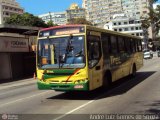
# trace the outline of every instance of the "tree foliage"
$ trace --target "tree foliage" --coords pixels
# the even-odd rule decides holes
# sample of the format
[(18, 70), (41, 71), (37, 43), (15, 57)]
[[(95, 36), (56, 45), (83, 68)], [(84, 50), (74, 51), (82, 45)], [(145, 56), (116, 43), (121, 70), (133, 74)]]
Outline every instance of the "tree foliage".
[(70, 20), (69, 19), (68, 24), (81, 24), (92, 25), (92, 23), (83, 18), (75, 18)]
[(148, 17), (143, 18), (145, 17), (140, 18), (142, 19), (142, 28), (144, 29), (148, 29), (151, 25), (153, 33), (156, 35), (157, 35), (160, 29), (160, 4), (159, 6), (158, 4), (156, 9), (150, 8), (149, 9)]
[(25, 12), (27, 13), (20, 14), (22, 15), (18, 14), (14, 14), (12, 15), (8, 18), (7, 19), (5, 23), (10, 24), (17, 25), (28, 26), (43, 27), (47, 27), (47, 25), (42, 19), (37, 17), (38, 16), (35, 16), (32, 14)]
[(54, 24), (52, 20), (51, 20), (47, 22), (47, 26), (50, 27), (55, 26), (59, 26), (56, 24)]

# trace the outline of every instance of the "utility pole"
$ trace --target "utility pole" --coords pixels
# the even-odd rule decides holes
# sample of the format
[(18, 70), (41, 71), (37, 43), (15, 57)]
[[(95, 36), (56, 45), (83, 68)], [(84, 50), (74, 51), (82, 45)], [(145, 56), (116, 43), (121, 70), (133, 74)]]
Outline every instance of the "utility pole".
[(49, 13), (49, 18), (51, 22), (52, 20), (52, 16), (50, 11)]

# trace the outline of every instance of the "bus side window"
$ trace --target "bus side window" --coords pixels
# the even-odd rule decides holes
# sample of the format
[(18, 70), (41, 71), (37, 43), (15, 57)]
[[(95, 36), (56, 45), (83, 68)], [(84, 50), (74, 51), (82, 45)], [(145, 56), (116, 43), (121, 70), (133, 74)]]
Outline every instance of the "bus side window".
[(125, 38), (125, 48), (127, 53), (131, 53), (131, 49), (130, 40), (131, 39)]
[(111, 41), (111, 36), (108, 36), (108, 44), (109, 54), (110, 56), (112, 52)]
[(102, 33), (101, 37), (103, 48), (103, 52), (104, 58), (107, 58), (109, 55), (111, 47), (109, 44), (110, 40), (109, 42), (109, 38), (108, 34)]
[(137, 52), (136, 45), (136, 39), (133, 39), (133, 44), (134, 52)]
[(111, 44), (112, 54), (117, 54), (118, 53), (118, 49), (117, 40), (116, 36), (111, 35), (110, 39), (111, 37)]
[(136, 41), (138, 42), (138, 51), (141, 52), (142, 50), (142, 41), (140, 40)]
[(122, 37), (118, 36), (118, 45), (120, 54), (122, 51), (123, 53), (125, 49), (124, 46), (124, 39)]
[(140, 51), (138, 49), (138, 40), (137, 39), (135, 40), (136, 52)]
[(89, 68), (91, 68), (95, 66), (99, 61), (101, 56), (101, 49), (100, 38), (96, 36), (88, 36), (88, 54), (89, 64)]
[(134, 40), (132, 39), (130, 39), (130, 43), (131, 51), (133, 54), (135, 51), (135, 47)]

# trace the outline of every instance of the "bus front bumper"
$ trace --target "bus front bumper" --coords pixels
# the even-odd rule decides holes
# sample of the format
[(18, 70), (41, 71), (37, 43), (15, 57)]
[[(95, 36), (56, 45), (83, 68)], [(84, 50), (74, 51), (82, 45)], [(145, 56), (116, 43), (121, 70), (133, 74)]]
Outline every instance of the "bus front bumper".
[(38, 79), (37, 86), (38, 84), (38, 89), (43, 90), (49, 90), (64, 91), (88, 91), (89, 89), (89, 82), (88, 81), (85, 83), (81, 83), (77, 84), (69, 83), (70, 84), (66, 83), (67, 84), (63, 83), (63, 84), (58, 83), (60, 84), (55, 83), (57, 84), (50, 83), (46, 83), (42, 81), (39, 81)]

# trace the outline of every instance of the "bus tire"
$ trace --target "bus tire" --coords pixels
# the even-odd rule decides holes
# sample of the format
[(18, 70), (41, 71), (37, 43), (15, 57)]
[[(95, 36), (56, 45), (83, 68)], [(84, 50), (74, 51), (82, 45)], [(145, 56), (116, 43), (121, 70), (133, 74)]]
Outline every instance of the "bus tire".
[(112, 82), (112, 76), (110, 71), (107, 71), (104, 76), (103, 79), (103, 83), (102, 87), (105, 89), (109, 88), (111, 86)]
[(136, 70), (137, 72), (136, 67), (136, 66), (137, 65), (133, 64), (131, 77), (135, 78), (134, 77), (136, 76)]

